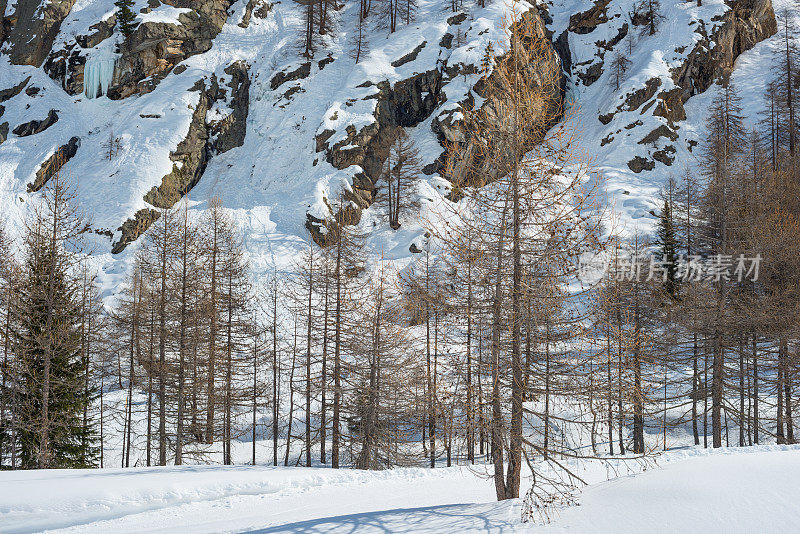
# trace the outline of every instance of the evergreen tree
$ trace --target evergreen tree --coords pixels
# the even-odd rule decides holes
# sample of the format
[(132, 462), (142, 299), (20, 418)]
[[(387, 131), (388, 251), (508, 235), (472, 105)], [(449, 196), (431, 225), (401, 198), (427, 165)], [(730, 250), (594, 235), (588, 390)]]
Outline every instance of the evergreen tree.
[(45, 193), (45, 209), (38, 213), (29, 226), (25, 242), (26, 254), (22, 275), (23, 282), (18, 289), (14, 305), (15, 324), (12, 333), (17, 362), (14, 405), (20, 466), (24, 468), (74, 468), (95, 466), (99, 450), (96, 445), (94, 423), (86, 410), (96, 396), (95, 389), (87, 380), (88, 352), (82, 350), (81, 315), (82, 311), (81, 292), (83, 280), (75, 274), (78, 257), (64, 245), (69, 241), (73, 247), (83, 225), (70, 203), (74, 195), (57, 174)]
[(673, 217), (672, 206), (671, 193), (664, 196), (664, 201), (658, 224), (657, 233), (657, 244), (659, 248), (659, 254), (664, 272), (664, 289), (672, 298), (677, 298), (678, 286), (679, 282), (677, 278), (677, 241)]
[(116, 0), (114, 4), (118, 8), (117, 17), (122, 34), (126, 37), (132, 34), (135, 29), (134, 21), (136, 16), (132, 9), (134, 2), (133, 0)]

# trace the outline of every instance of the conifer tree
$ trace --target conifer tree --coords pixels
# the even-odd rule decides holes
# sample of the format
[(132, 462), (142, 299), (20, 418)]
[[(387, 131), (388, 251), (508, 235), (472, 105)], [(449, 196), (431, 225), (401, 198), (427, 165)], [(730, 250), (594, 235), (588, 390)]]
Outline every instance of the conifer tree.
[[(657, 244), (664, 274), (664, 288), (667, 294), (674, 298), (677, 298), (678, 285), (677, 268), (677, 241), (673, 216), (672, 207), (671, 192), (665, 195), (663, 205), (659, 219), (657, 231)], [(671, 188), (672, 183), (670, 183), (670, 192)]]
[(118, 9), (117, 18), (121, 32), (126, 37), (130, 36), (137, 27), (134, 23), (136, 16), (132, 9), (134, 2), (133, 0), (116, 0), (114, 4)]
[(45, 191), (43, 207), (35, 211), (25, 237), (25, 260), (22, 274), (23, 282), (17, 290), (14, 313), (17, 322), (12, 333), (17, 362), (14, 406), (20, 464), (24, 468), (91, 467), (96, 464), (98, 451), (93, 420), (84, 416), (94, 396), (94, 387), (86, 385), (87, 353), (82, 350), (80, 281), (74, 272), (78, 261), (77, 253), (71, 252), (84, 226), (74, 206), (74, 192), (57, 172)]

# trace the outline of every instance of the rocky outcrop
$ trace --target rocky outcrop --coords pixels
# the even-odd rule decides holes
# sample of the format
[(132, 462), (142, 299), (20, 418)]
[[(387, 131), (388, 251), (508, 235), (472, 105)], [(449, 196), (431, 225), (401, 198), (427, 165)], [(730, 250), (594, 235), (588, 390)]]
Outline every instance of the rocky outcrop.
[(720, 25), (709, 35), (704, 25), (695, 30), (701, 36), (683, 64), (672, 72), (672, 78), (681, 89), (680, 97), (683, 102), (692, 96), (703, 92), (717, 80), (730, 74), (736, 59), (759, 42), (775, 34), (777, 30), (777, 26), (771, 0), (732, 0), (727, 3), (731, 9), (723, 15)]
[(279, 72), (270, 80), (270, 87), (273, 91), (283, 84), (289, 82), (307, 78), (311, 72), (311, 62), (305, 62), (296, 68), (289, 68)]
[[(473, 65), (448, 65), (444, 63), (439, 68), (420, 73), (391, 85), (387, 82), (363, 84), (359, 87), (376, 86), (379, 92), (368, 97), (377, 100), (374, 113), (375, 121), (359, 130), (351, 125), (345, 128), (346, 136), (331, 146), (329, 140), (335, 132), (327, 129), (317, 135), (317, 152), (325, 152), (325, 159), (338, 169), (346, 169), (357, 164), (363, 171), (354, 175), (352, 190), (346, 193), (346, 199), (352, 203), (339, 212), (331, 208), (332, 220), (324, 221), (311, 215), (307, 216), (306, 226), (317, 243), (324, 247), (336, 232), (327, 232), (325, 226), (357, 223), (361, 217), (361, 209), (368, 207), (373, 201), (375, 188), (390, 148), (403, 128), (416, 126), (432, 115), (443, 99), (442, 89), (447, 80), (476, 71)], [(534, 30), (529, 39), (524, 39), (523, 46), (537, 52), (528, 56), (526, 82), (538, 88), (547, 87), (541, 110), (542, 116), (553, 116), (553, 123), (561, 117), (552, 110), (561, 109), (564, 93), (564, 81), (561, 71), (561, 63), (537, 10), (531, 10), (522, 16), (532, 22)], [(466, 147), (463, 153), (476, 157), (472, 149), (475, 132), (470, 131), (456, 115), (456, 110), (451, 109), (434, 118), (431, 126), (439, 137), (443, 148), (456, 143)], [(484, 99), (482, 106), (486, 120), (502, 123), (502, 96), (490, 94), (486, 88), (491, 86), (483, 80), (472, 89)], [(464, 167), (469, 167), (485, 181), (493, 180), (496, 171), (486, 162), (465, 160), (461, 161)], [(408, 54), (395, 61), (392, 65), (399, 66), (414, 60), (428, 42), (423, 42)], [(446, 152), (437, 161), (425, 167), (424, 172), (431, 173), (440, 171)], [(448, 25), (459, 25), (467, 19), (466, 14), (461, 13), (448, 18)], [(470, 96), (461, 104), (463, 109), (471, 109), (474, 104)], [(451, 42), (440, 42), (440, 47), (449, 48)], [(547, 46), (534, 46), (534, 39), (539, 44), (546, 40)]]
[[(247, 64), (240, 61), (229, 65), (224, 71), (230, 78), (223, 82), (213, 75), (207, 80), (199, 80), (191, 90), (199, 92), (199, 98), (194, 110), (187, 135), (170, 155), (173, 165), (172, 171), (163, 177), (160, 185), (153, 187), (143, 199), (152, 206), (163, 209), (171, 207), (195, 186), (201, 178), (211, 157), (243, 145), (246, 133), (246, 125), (249, 109), (249, 93), (250, 83)], [(125, 222), (118, 230), (123, 233), (120, 239), (113, 247), (114, 254), (120, 252), (146, 230), (158, 217), (158, 212), (148, 208), (137, 212), (134, 218)], [(211, 113), (212, 108), (217, 109), (227, 102), (228, 113), (219, 114)]]
[(31, 65), (37, 67), (41, 66), (51, 49), (63, 21), (70, 12), (76, 0), (48, 0), (44, 2), (40, 0), (18, 0), (14, 14), (9, 17), (7, 23), (10, 27), (7, 32), (6, 39), (10, 46), (9, 57), (13, 64)]
[(121, 239), (112, 245), (112, 254), (117, 254), (123, 251), (128, 245), (132, 243), (148, 229), (153, 223), (159, 219), (160, 213), (153, 209), (145, 208), (136, 212), (133, 218), (124, 222), (118, 229), (121, 233)]
[(77, 35), (72, 42), (68, 43), (64, 48), (56, 49), (50, 52), (43, 66), (44, 71), (53, 79), (59, 81), (66, 92), (73, 95), (82, 93), (84, 87), (83, 83), (84, 69), (87, 58), (83, 53), (84, 49), (93, 48), (113, 35), (116, 24), (116, 15), (113, 14), (89, 27), (90, 33), (83, 35)]
[[(445, 62), (439, 68), (420, 73), (391, 85), (387, 82), (363, 84), (359, 87), (376, 86), (379, 92), (368, 97), (377, 100), (374, 113), (375, 121), (359, 130), (351, 125), (345, 128), (346, 136), (332, 145), (328, 142), (335, 132), (328, 130), (318, 133), (317, 140), (317, 152), (324, 152), (327, 160), (337, 169), (346, 169), (355, 165), (363, 170), (353, 177), (353, 188), (345, 196), (352, 203), (342, 211), (331, 210), (333, 220), (325, 221), (308, 214), (306, 226), (317, 243), (324, 247), (335, 233), (325, 231), (325, 225), (354, 224), (360, 220), (360, 210), (369, 206), (373, 202), (375, 187), (390, 148), (402, 128), (416, 126), (431, 116), (443, 99), (442, 89), (446, 81), (461, 75), (475, 73), (473, 65), (449, 65)], [(547, 96), (542, 104), (541, 115), (551, 117), (555, 123), (561, 116), (552, 111), (561, 108), (564, 92), (564, 83), (560, 61), (538, 12), (533, 9), (522, 16), (532, 23), (534, 30), (523, 42), (524, 47), (537, 52), (528, 55), (525, 81), (538, 89), (545, 87)], [(439, 137), (443, 148), (456, 143), (465, 147), (464, 153), (476, 157), (471, 148), (475, 142), (474, 133), (457, 117), (454, 110), (450, 110), (432, 120), (432, 127)], [(499, 130), (503, 129), (501, 108), (503, 104), (501, 95), (489, 94), (485, 79), (472, 89), (484, 99), (482, 106), (486, 120), (497, 122)], [(484, 182), (494, 179), (496, 172), (487, 162), (469, 161), (465, 159), (462, 164), (482, 176)], [(414, 60), (428, 42), (423, 42), (408, 54), (396, 60), (394, 64), (401, 65)], [(424, 172), (433, 173), (441, 170), (441, 162), (447, 157), (444, 152), (437, 162), (427, 166)], [(468, 18), (464, 13), (449, 17), (448, 24), (457, 26)], [(474, 104), (470, 96), (461, 104), (464, 109), (471, 109)], [(439, 45), (446, 48), (452, 43), (444, 42)], [(537, 46), (545, 41), (547, 46)]]
[[(147, 21), (140, 23), (117, 51), (120, 55), (116, 65), (112, 84), (108, 92), (108, 98), (121, 99), (136, 94), (142, 94), (152, 91), (175, 66), (188, 57), (208, 51), (227, 20), (228, 10), (234, 0), (164, 0), (155, 3), (156, 9), (161, 4), (192, 10), (179, 13), (176, 23)], [(53, 79), (58, 80), (67, 92), (74, 95), (83, 92), (83, 72), (86, 60), (84, 49), (93, 47), (113, 35), (116, 19), (112, 16), (89, 27), (91, 32), (86, 35), (78, 35), (62, 49), (55, 50), (49, 55), (44, 69)]]
[(0, 90), (0, 103), (4, 102), (14, 97), (20, 93), (27, 85), (31, 78), (29, 75), (27, 78), (15, 86), (7, 89)]
[[(210, 151), (215, 154), (223, 153), (243, 145), (246, 133), (246, 126), (249, 110), (250, 82), (247, 65), (240, 60), (226, 68), (224, 72), (231, 77), (230, 81), (227, 85), (230, 91), (230, 114), (220, 119), (211, 119), (209, 123), (210, 139)], [(216, 101), (224, 97), (225, 89), (218, 89), (212, 98)]]
[[(474, 91), (483, 98), (477, 123), (466, 126), (460, 121), (455, 121), (448, 125), (438, 124), (445, 146), (459, 146), (456, 159), (452, 161), (452, 172), (455, 176), (472, 184), (481, 185), (495, 180), (507, 172), (512, 151), (507, 140), (514, 137), (511, 133), (516, 127), (510, 114), (505, 111), (508, 105), (506, 99), (512, 97), (505, 91), (492, 91), (500, 84), (492, 73), (487, 80), (483, 79), (474, 87)], [(525, 111), (530, 119), (527, 125), (531, 130), (532, 148), (562, 116), (565, 85), (561, 62), (538, 11), (532, 10), (523, 15), (522, 28), (510, 28), (521, 40), (524, 50), (524, 79), (530, 93), (537, 96), (534, 102), (535, 109)], [(485, 160), (483, 146), (492, 146), (492, 153), (502, 155), (502, 162)], [(497, 64), (510, 61), (511, 57), (501, 56), (494, 59)]]
[(163, 0), (164, 4), (179, 8), (187, 8), (193, 11), (179, 14), (178, 24), (154, 22), (141, 23), (123, 45), (121, 57), (117, 63), (113, 82), (108, 95), (110, 99), (120, 99), (131, 95), (150, 92), (176, 65), (188, 57), (208, 51), (211, 47), (213, 39), (219, 34), (228, 17), (228, 10), (234, 0)]
[[(346, 128), (346, 137), (330, 146), (328, 141), (334, 132), (329, 130), (319, 134), (316, 139), (318, 152), (324, 152), (327, 160), (337, 169), (345, 169), (356, 164), (364, 171), (353, 177), (353, 188), (345, 197), (356, 205), (346, 207), (347, 213), (334, 213), (334, 220), (342, 224), (356, 224), (360, 218), (360, 210), (369, 206), (373, 200), (375, 187), (390, 149), (403, 127), (413, 127), (427, 119), (441, 102), (442, 72), (437, 69), (415, 75), (392, 85), (385, 81), (375, 84), (369, 83), (364, 86), (374, 85), (379, 92), (366, 98), (377, 99), (374, 113), (375, 121), (359, 130), (351, 125)], [(331, 234), (323, 231), (324, 221), (309, 215), (306, 225), (317, 243), (324, 246)]]
[(50, 178), (60, 171), (62, 167), (76, 155), (81, 143), (79, 137), (72, 137), (69, 142), (62, 146), (42, 164), (36, 174), (34, 182), (27, 186), (28, 192), (37, 192), (48, 182)]
[(608, 21), (607, 11), (607, 7), (611, 0), (597, 0), (593, 6), (589, 10), (571, 15), (569, 26), (569, 31), (579, 34), (585, 34), (590, 33), (596, 29), (596, 27)]
[(54, 110), (50, 110), (46, 118), (42, 120), (34, 120), (21, 124), (14, 128), (13, 133), (19, 137), (24, 137), (37, 134), (42, 132), (54, 124), (59, 120), (58, 114)]

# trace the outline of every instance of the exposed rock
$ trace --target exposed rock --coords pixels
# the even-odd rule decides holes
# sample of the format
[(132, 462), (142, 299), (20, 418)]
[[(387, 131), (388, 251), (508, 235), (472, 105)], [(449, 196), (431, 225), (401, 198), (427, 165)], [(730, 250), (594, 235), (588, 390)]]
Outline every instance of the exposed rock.
[(467, 19), (467, 13), (462, 12), (452, 16), (447, 19), (447, 24), (451, 26), (460, 24)]
[(662, 137), (667, 138), (674, 142), (678, 138), (678, 134), (673, 131), (667, 126), (662, 124), (662, 125), (658, 127), (652, 131), (644, 138), (637, 143), (640, 144), (655, 144), (656, 141)]
[(594, 31), (597, 26), (608, 21), (607, 11), (607, 7), (611, 0), (597, 0), (593, 6), (589, 10), (571, 15), (569, 26), (569, 31), (579, 34), (586, 34)]
[(645, 87), (638, 89), (631, 93), (627, 94), (623, 105), (617, 109), (620, 110), (632, 111), (639, 108), (643, 104), (652, 98), (655, 94), (657, 89), (661, 86), (662, 82), (660, 78), (650, 78), (645, 83)]
[(655, 162), (652, 161), (637, 155), (632, 160), (627, 163), (628, 167), (635, 173), (639, 173), (645, 170), (649, 171), (655, 169)]
[(334, 61), (333, 57), (329, 55), (318, 62), (318, 67), (321, 72), (326, 66)]
[(163, 0), (162, 3), (176, 7), (193, 9), (193, 12), (181, 13), (178, 18), (179, 24), (147, 22), (139, 25), (123, 45), (121, 58), (117, 62), (113, 82), (108, 93), (109, 98), (114, 99), (124, 98), (134, 94), (142, 94), (152, 91), (164, 77), (172, 71), (173, 67), (188, 57), (208, 51), (211, 47), (213, 39), (218, 35), (227, 19), (232, 0)]
[(598, 62), (593, 64), (584, 72), (578, 72), (577, 75), (581, 80), (585, 86), (589, 86), (599, 79), (603, 72), (603, 61)]
[(599, 48), (601, 48), (607, 51), (612, 51), (614, 47), (626, 37), (628, 33), (629, 27), (628, 23), (624, 23), (620, 28), (616, 36), (607, 42), (603, 40), (598, 41), (594, 44)]
[(0, 90), (0, 103), (4, 102), (18, 95), (26, 86), (32, 77), (29, 76), (17, 85), (8, 89)]
[(0, 47), (5, 40), (7, 33), (11, 27), (7, 22), (5, 16), (7, 4), (7, 0), (0, 0)]
[[(334, 133), (323, 132), (317, 136), (317, 146), (319, 151), (325, 150), (327, 160), (338, 169), (343, 169), (353, 165), (360, 165), (368, 178), (366, 189), (371, 202), (372, 183), (377, 180), (390, 146), (398, 135), (397, 127), (410, 127), (415, 126), (427, 118), (440, 103), (442, 75), (438, 69), (415, 75), (392, 85), (385, 81), (378, 83), (377, 103), (374, 114), (376, 121), (358, 131), (351, 126), (346, 129), (347, 137), (329, 148), (326, 140)], [(343, 149), (350, 146), (356, 147), (351, 149)]]
[[(377, 85), (379, 92), (366, 98), (376, 98), (375, 122), (358, 130), (351, 125), (345, 128), (346, 137), (332, 146), (328, 141), (335, 132), (326, 130), (316, 135), (317, 151), (325, 151), (327, 160), (337, 169), (345, 169), (353, 165), (359, 165), (363, 171), (353, 177), (353, 187), (347, 198), (351, 203), (347, 210), (360, 210), (372, 203), (374, 189), (390, 147), (398, 135), (400, 128), (416, 126), (429, 117), (441, 102), (443, 79), (460, 74), (463, 65), (445, 65), (443, 69), (430, 70), (391, 85), (387, 82), (361, 84), (362, 88)], [(560, 108), (563, 101), (564, 82), (559, 57), (554, 50), (541, 18), (535, 10), (530, 10), (523, 17), (535, 17), (533, 40), (547, 40), (547, 47), (534, 46), (532, 42), (524, 43), (529, 50), (537, 50), (537, 55), (530, 54), (526, 66), (527, 74), (525, 78), (532, 87), (549, 89), (550, 98), (541, 104), (543, 116), (556, 115), (552, 110)], [(470, 148), (475, 142), (472, 132), (467, 130), (460, 120), (454, 120), (455, 111), (451, 110), (433, 119), (432, 127), (442, 141), (457, 142), (467, 146), (464, 152), (471, 160), (461, 160), (461, 169), (471, 169), (485, 181), (493, 180), (497, 171), (487, 162), (476, 161), (476, 152)], [(320, 220), (309, 214), (306, 225), (319, 245), (326, 245), (331, 233), (323, 231), (323, 224), (333, 224), (352, 219), (355, 215), (345, 216), (333, 210), (334, 222)], [(502, 114), (497, 111), (503, 104), (499, 95), (486, 94), (487, 83), (477, 83), (473, 90), (482, 97), (487, 119), (502, 122)], [(425, 172), (435, 172), (442, 169), (444, 154), (436, 161), (426, 166)], [(459, 15), (447, 22), (454, 25), (467, 18)], [(469, 97), (462, 105), (463, 110), (473, 106)], [(554, 116), (554, 123), (561, 116)]]
[(116, 19), (116, 15), (112, 15), (106, 19), (96, 23), (89, 28), (93, 32), (87, 35), (76, 35), (74, 41), (68, 44), (63, 48), (54, 50), (49, 54), (43, 66), (44, 71), (53, 79), (59, 81), (63, 89), (70, 94), (79, 94), (83, 92), (83, 79), (86, 56), (81, 53), (87, 48), (93, 48), (113, 35)]
[(160, 215), (158, 211), (148, 208), (144, 208), (136, 212), (133, 219), (126, 220), (118, 229), (121, 233), (121, 238), (112, 247), (112, 253), (117, 254), (123, 251), (129, 244), (133, 242), (149, 228), (153, 223), (159, 219)]
[(449, 49), (451, 48), (454, 35), (448, 32), (444, 34), (439, 43), (439, 46), (443, 48)]
[(266, 19), (273, 6), (271, 3), (265, 1), (261, 2), (257, 9), (253, 13), (255, 17), (262, 19)]
[[(163, 177), (160, 185), (153, 187), (143, 199), (152, 206), (163, 209), (171, 207), (195, 186), (201, 178), (211, 157), (243, 145), (246, 132), (246, 124), (249, 111), (249, 91), (250, 83), (247, 64), (239, 60), (227, 67), (224, 72), (232, 78), (223, 87), (213, 74), (209, 81), (199, 80), (192, 89), (200, 93), (198, 103), (194, 110), (187, 135), (170, 155), (170, 159), (174, 162), (172, 171)], [(126, 221), (120, 229), (124, 235), (114, 246), (113, 252), (117, 254), (149, 227), (157, 218), (152, 216), (153, 210), (146, 209), (138, 211), (134, 219)], [(220, 102), (228, 102), (231, 113), (218, 120), (208, 116), (209, 110)]]
[(60, 29), (61, 24), (69, 13), (76, 0), (49, 0), (45, 2), (41, 0), (17, 0), (16, 9), (12, 17), (13, 25), (6, 37), (10, 47), (9, 56), (12, 63), (24, 65), (41, 66), (51, 49), (53, 43)]
[(198, 182), (204, 171), (209, 157), (208, 143), (209, 134), (206, 122), (206, 114), (211, 106), (211, 100), (202, 81), (198, 83), (202, 88), (197, 106), (194, 111), (188, 134), (170, 155), (170, 159), (174, 162), (172, 172), (162, 178), (162, 182), (159, 186), (155, 186), (145, 195), (144, 200), (151, 205), (160, 208), (168, 208), (172, 206)]
[(42, 120), (33, 120), (22, 124), (13, 129), (13, 133), (19, 137), (24, 137), (37, 134), (42, 132), (57, 122), (59, 118), (55, 110), (50, 110), (46, 118)]
[(663, 91), (658, 95), (656, 108), (653, 112), (653, 116), (658, 116), (666, 118), (672, 124), (686, 119), (686, 114), (681, 95), (683, 91), (679, 86), (669, 91)]
[[(250, 83), (247, 64), (239, 60), (225, 69), (225, 73), (231, 76), (231, 81), (227, 84), (231, 92), (230, 106), (232, 111), (229, 115), (220, 121), (210, 122), (211, 141), (211, 149), (218, 154), (243, 145), (246, 133), (246, 125), (249, 112), (249, 95)], [(214, 95), (215, 100), (219, 99), (219, 95)]]
[(72, 137), (69, 142), (61, 147), (41, 165), (32, 184), (28, 184), (27, 188), (28, 192), (38, 192), (49, 180), (53, 176), (69, 161), (76, 155), (77, 151), (80, 146), (81, 142), (79, 137)]
[(667, 145), (661, 150), (657, 151), (653, 153), (653, 158), (658, 161), (668, 166), (671, 166), (675, 159), (674, 155), (676, 151), (675, 147), (671, 145)]
[(416, 47), (409, 53), (396, 60), (391, 63), (391, 66), (396, 68), (415, 60), (421, 51), (426, 45), (428, 41), (424, 41)]
[(681, 89), (681, 98), (684, 103), (692, 96), (703, 92), (717, 80), (729, 74), (738, 56), (759, 42), (775, 34), (777, 27), (771, 0), (731, 0), (726, 3), (731, 9), (722, 16), (722, 24), (709, 36), (705, 27), (701, 27), (696, 30), (701, 36), (683, 64), (672, 72), (672, 78)]
[(245, 12), (243, 15), (242, 19), (238, 25), (243, 28), (248, 28), (252, 17), (253, 11), (257, 4), (259, 0), (249, 0), (245, 8)]
[(7, 140), (9, 129), (9, 123), (7, 122), (3, 122), (5, 123), (0, 124), (0, 144), (1, 144)]
[[(565, 87), (565, 83), (559, 57), (554, 48), (540, 15), (535, 9), (522, 14), (531, 25), (530, 34), (523, 37), (522, 43), (526, 54), (524, 79), (531, 90), (543, 95), (541, 101), (537, 101), (538, 109), (534, 111), (534, 115), (547, 119), (536, 125), (537, 131), (533, 134), (541, 139), (550, 127), (561, 119)], [(486, 161), (481, 154), (480, 145), (489, 142), (498, 149), (498, 153), (510, 155), (512, 150), (503, 150), (509, 136), (503, 132), (514, 127), (510, 118), (502, 110), (506, 105), (503, 94), (490, 94), (486, 88), (492, 86), (491, 80), (495, 75), (491, 73), (489, 83), (479, 83), (472, 89), (483, 98), (481, 119), (487, 122), (487, 128), (478, 127), (477, 131), (486, 131), (495, 132), (491, 141), (476, 137), (476, 131), (468, 130), (461, 126), (465, 140), (461, 143), (457, 161), (453, 161), (452, 174), (473, 184), (484, 184), (495, 180), (504, 172), (504, 166), (495, 161)], [(509, 60), (507, 56), (499, 56), (496, 61), (501, 62)]]
[(270, 81), (270, 86), (273, 91), (283, 84), (288, 82), (306, 78), (310, 75), (311, 69), (311, 62), (305, 62), (295, 69), (290, 71), (282, 71), (276, 74)]

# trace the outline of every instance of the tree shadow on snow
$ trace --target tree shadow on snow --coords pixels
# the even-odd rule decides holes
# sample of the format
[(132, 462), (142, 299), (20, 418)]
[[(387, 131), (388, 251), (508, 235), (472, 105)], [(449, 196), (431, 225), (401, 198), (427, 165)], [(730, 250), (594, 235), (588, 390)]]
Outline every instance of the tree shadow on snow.
[(498, 507), (498, 503), (443, 505), (428, 507), (397, 509), (384, 511), (362, 513), (323, 518), (286, 524), (248, 532), (248, 534), (308, 533), (323, 534), (352, 534), (358, 532), (392, 533), (403, 532), (481, 532), (490, 533), (517, 532), (522, 524), (510, 519), (509, 510), (504, 506)]

